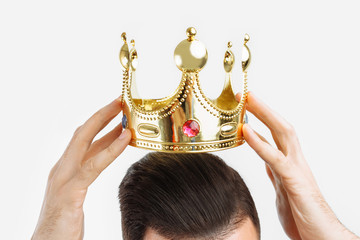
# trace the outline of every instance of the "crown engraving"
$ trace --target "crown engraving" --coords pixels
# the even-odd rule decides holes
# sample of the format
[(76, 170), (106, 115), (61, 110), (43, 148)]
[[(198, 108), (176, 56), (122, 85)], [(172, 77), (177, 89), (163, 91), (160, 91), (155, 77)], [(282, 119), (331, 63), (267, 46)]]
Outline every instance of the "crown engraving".
[(249, 34), (245, 35), (243, 50), (242, 68), (243, 74), (243, 88), (240, 101), (236, 100), (232, 85), (232, 71), (235, 61), (235, 56), (231, 49), (233, 44), (228, 41), (228, 48), (225, 53), (223, 64), (225, 72), (225, 81), (223, 89), (218, 98), (212, 100), (204, 95), (199, 80), (199, 72), (205, 67), (208, 57), (208, 53), (204, 44), (195, 38), (197, 33), (195, 28), (191, 27), (186, 30), (187, 38), (179, 43), (175, 49), (174, 54), (175, 64), (182, 73), (181, 81), (176, 90), (169, 96), (159, 99), (141, 99), (136, 94), (135, 75), (138, 63), (138, 57), (134, 40), (130, 40), (131, 50), (127, 42), (126, 33), (122, 34), (123, 45), (120, 50), (119, 57), (121, 64), (124, 68), (122, 90), (123, 115), (122, 126), (131, 130), (132, 134), (131, 146), (166, 152), (206, 152), (226, 149), (238, 146), (244, 143), (241, 128), (247, 119), (246, 112), (247, 86), (247, 72), (251, 59), (251, 54), (247, 44), (250, 39)]

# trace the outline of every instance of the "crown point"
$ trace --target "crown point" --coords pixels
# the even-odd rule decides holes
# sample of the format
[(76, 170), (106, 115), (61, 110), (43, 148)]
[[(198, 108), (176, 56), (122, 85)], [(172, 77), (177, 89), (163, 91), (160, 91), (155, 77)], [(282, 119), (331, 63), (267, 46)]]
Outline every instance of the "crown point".
[(124, 42), (125, 43), (126, 43), (126, 39), (127, 41), (126, 36), (126, 32), (124, 32), (121, 34), (121, 38)]
[(119, 57), (121, 63), (124, 68), (127, 69), (129, 68), (129, 50), (128, 45), (126, 41), (126, 34), (124, 31), (121, 35), (121, 37), (124, 43), (120, 50)]
[(193, 40), (197, 32), (195, 28), (193, 27), (189, 27), (188, 29), (187, 27), (186, 33), (188, 37), (188, 40), (191, 41)]
[(233, 52), (230, 50), (231, 46), (231, 42), (228, 43), (228, 48), (229, 48), (225, 53), (224, 61), (223, 62), (225, 71), (228, 73), (231, 72), (234, 65), (235, 58)]
[(207, 61), (208, 55), (207, 50), (204, 44), (198, 40), (194, 38), (196, 34), (196, 29), (190, 26), (186, 31), (188, 38), (180, 42), (175, 49), (174, 54), (174, 59), (177, 66), (181, 71), (186, 72), (199, 72), (205, 65)]
[(249, 34), (246, 33), (244, 38), (245, 44), (250, 40), (250, 38)]
[(247, 34), (246, 33), (244, 39), (244, 43), (243, 50), (244, 48), (242, 59), (242, 64), (243, 72), (246, 72), (248, 67), (249, 67), (251, 60), (251, 54), (250, 50), (247, 45), (246, 43), (250, 40), (250, 36)]
[(227, 45), (229, 49), (230, 48), (232, 47), (232, 42), (230, 40)]

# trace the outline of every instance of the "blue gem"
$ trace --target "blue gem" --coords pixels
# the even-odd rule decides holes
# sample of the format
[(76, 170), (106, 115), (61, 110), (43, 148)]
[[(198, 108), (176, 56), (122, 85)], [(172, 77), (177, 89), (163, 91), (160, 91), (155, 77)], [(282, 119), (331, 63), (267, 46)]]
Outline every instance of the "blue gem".
[(127, 126), (127, 119), (126, 115), (123, 115), (122, 122), (122, 126), (124, 130)]
[(244, 119), (244, 123), (247, 124), (249, 122), (248, 117), (249, 116), (245, 113)]

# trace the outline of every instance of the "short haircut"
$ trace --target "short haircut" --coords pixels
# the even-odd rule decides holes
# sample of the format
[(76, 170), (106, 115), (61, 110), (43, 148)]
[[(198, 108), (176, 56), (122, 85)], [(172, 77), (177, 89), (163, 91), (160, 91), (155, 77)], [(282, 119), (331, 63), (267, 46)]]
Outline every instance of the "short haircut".
[(206, 239), (221, 239), (227, 235), (246, 219), (250, 218), (258, 232), (260, 239), (260, 224), (255, 204), (247, 187), (240, 175), (220, 158), (208, 153), (182, 153), (171, 154), (156, 152), (148, 154), (130, 167), (119, 188), (119, 196), (122, 219), (123, 239), (128, 240), (142, 240), (147, 228), (151, 228), (164, 237), (171, 239), (185, 238)]

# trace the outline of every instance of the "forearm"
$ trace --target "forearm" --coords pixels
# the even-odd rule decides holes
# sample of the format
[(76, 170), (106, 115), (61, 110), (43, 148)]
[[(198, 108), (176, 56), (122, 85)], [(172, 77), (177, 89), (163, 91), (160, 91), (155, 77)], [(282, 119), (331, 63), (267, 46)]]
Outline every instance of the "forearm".
[(78, 240), (83, 239), (83, 232), (84, 215), (82, 209), (75, 210), (65, 209), (53, 209), (51, 210), (47, 209), (45, 214), (41, 214), (40, 218), (32, 238), (32, 240), (47, 240), (49, 239), (54, 240), (61, 239), (74, 240)]
[(321, 193), (317, 193), (306, 196), (302, 196), (301, 198), (297, 199), (293, 197), (289, 200), (295, 220), (297, 226), (302, 240), (311, 240), (315, 239), (320, 240), (356, 240), (360, 239), (343, 225), (338, 219), (335, 214), (325, 200)]

